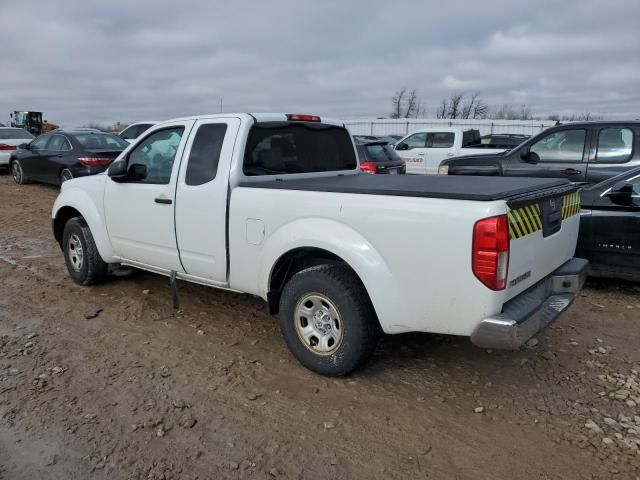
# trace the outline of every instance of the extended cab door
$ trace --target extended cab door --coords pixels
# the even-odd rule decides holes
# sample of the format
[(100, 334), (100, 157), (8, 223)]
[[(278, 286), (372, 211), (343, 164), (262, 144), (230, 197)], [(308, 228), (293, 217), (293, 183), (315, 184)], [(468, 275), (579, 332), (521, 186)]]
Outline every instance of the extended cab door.
[(521, 157), (512, 159), (503, 163), (503, 175), (508, 176), (527, 176), (561, 178), (565, 178), (573, 182), (581, 182), (585, 180), (586, 176), (588, 149), (589, 131), (585, 128), (567, 128), (559, 130), (555, 130), (529, 146), (527, 151), (522, 152)]
[(228, 180), (234, 145), (240, 124), (239, 118), (217, 118), (197, 121), (188, 140), (182, 166), (178, 178), (175, 213), (177, 242), (181, 261), (186, 273), (216, 283), (223, 283), (227, 281), (227, 255), (226, 224), (229, 188)]
[(456, 156), (459, 152), (462, 145), (462, 139), (461, 132), (442, 131), (442, 132), (433, 131), (427, 133), (426, 153), (425, 168), (423, 173), (430, 174), (438, 174), (438, 169), (441, 162), (448, 158)]
[(614, 124), (607, 126), (594, 126), (594, 132), (587, 173), (586, 181), (592, 183), (598, 183), (640, 165), (640, 155), (634, 145), (640, 146), (640, 140), (635, 133), (640, 133), (629, 126), (623, 126)]
[(124, 260), (166, 273), (171, 271), (184, 272), (180, 262), (176, 240), (174, 217), (175, 193), (180, 161), (193, 121), (183, 121), (164, 125), (160, 128), (149, 132), (130, 150), (124, 159), (118, 161), (127, 161), (127, 180), (117, 182), (110, 178), (106, 182), (104, 204), (107, 229), (116, 254)]

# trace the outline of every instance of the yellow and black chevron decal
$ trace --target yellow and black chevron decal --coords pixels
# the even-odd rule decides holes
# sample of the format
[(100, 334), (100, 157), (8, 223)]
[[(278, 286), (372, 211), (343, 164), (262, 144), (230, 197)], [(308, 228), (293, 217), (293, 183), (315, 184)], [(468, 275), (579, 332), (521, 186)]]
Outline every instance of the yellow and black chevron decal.
[(537, 203), (532, 205), (526, 206), (510, 210), (508, 213), (510, 239), (514, 240), (535, 232), (542, 229), (542, 223), (539, 206)]
[[(539, 203), (527, 206), (513, 209), (508, 212), (509, 228), (510, 239), (514, 240), (543, 229)], [(561, 213), (562, 219), (566, 219), (580, 212), (580, 196), (578, 191), (565, 195), (562, 199)]]
[(562, 202), (562, 218), (565, 219), (574, 215), (578, 214), (580, 211), (580, 196), (578, 191), (569, 194), (564, 196)]

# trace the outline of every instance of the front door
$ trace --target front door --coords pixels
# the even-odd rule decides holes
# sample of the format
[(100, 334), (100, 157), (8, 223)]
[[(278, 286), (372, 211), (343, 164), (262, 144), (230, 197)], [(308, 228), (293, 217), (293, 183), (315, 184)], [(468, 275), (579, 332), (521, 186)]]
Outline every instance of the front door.
[(395, 146), (397, 154), (406, 162), (406, 174), (423, 174), (425, 173), (427, 132), (418, 132), (411, 135), (400, 142)]
[(588, 149), (586, 148), (588, 133), (587, 129), (581, 128), (577, 129), (564, 129), (555, 131), (545, 136), (530, 146), (528, 160), (518, 159), (514, 162), (504, 162), (503, 167), (505, 176), (527, 176), (565, 178), (573, 182), (583, 182), (586, 177)]
[(606, 196), (607, 190), (595, 198), (590, 210), (586, 210), (581, 217), (580, 238), (577, 254), (586, 253), (591, 263), (591, 268), (604, 274), (608, 273), (617, 277), (640, 279), (640, 175), (636, 175), (628, 180), (633, 186), (633, 205), (619, 205), (612, 202), (610, 198)]
[(108, 178), (105, 189), (105, 214), (107, 227), (116, 255), (126, 261), (166, 273), (171, 271), (184, 272), (179, 257), (175, 232), (174, 214), (176, 185), (181, 158), (193, 121), (185, 121), (167, 125), (146, 133), (145, 138), (120, 161), (127, 161), (127, 180), (119, 183)]
[(183, 161), (179, 176), (176, 197), (176, 232), (180, 259), (187, 274), (222, 284), (227, 281), (226, 223), (229, 169), (235, 141), (241, 121), (236, 118), (218, 118), (208, 120), (200, 120), (195, 124), (187, 144)]

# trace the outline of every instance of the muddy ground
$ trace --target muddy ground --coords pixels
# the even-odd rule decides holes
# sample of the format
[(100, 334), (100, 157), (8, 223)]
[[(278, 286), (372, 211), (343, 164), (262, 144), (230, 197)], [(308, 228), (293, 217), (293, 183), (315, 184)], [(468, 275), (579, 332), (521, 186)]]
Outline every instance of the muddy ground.
[(181, 315), (173, 313), (167, 279), (142, 272), (95, 287), (77, 287), (67, 275), (59, 248), (51, 236), (49, 214), (57, 189), (38, 185), (16, 186), (8, 175), (0, 178), (0, 479), (217, 479), (221, 478), (364, 479), (382, 478), (481, 479), (640, 479), (640, 286), (612, 281), (591, 281), (571, 310), (527, 348), (517, 352), (492, 352), (474, 348), (466, 339), (427, 335), (385, 337), (367, 367), (347, 379), (324, 379), (304, 369), (292, 359), (261, 299), (180, 283)]

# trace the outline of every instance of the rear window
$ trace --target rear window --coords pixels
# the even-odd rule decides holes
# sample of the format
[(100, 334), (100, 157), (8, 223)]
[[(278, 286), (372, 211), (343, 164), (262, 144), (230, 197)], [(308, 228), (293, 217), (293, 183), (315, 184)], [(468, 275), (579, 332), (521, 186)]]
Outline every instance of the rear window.
[(91, 150), (122, 150), (130, 145), (130, 144), (115, 134), (99, 133), (77, 133), (72, 135), (84, 148)]
[(5, 128), (0, 128), (0, 139), (4, 140), (11, 139), (21, 139), (30, 140), (36, 138), (32, 134), (23, 129)]
[(367, 145), (363, 147), (366, 149), (368, 161), (371, 161), (376, 163), (401, 160), (400, 158), (394, 150), (387, 144), (381, 145), (378, 144), (374, 145)]
[(253, 126), (249, 134), (243, 167), (244, 174), (248, 176), (307, 173), (346, 170), (353, 170), (357, 168), (357, 160), (350, 135), (345, 128), (325, 124), (274, 122), (267, 122)]

